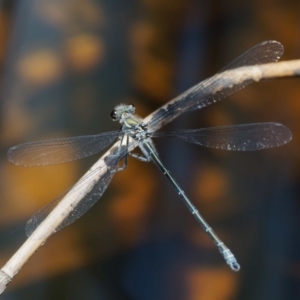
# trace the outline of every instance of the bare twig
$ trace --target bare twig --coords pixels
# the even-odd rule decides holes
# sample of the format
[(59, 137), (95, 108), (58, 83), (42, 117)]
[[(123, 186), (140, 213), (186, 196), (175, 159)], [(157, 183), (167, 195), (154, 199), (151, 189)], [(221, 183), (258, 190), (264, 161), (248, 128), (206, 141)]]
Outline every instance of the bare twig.
[[(119, 140), (105, 153), (64, 197), (62, 201), (58, 204), (48, 216), (37, 228), (32, 234), (12, 257), (3, 267), (0, 271), (0, 294), (4, 291), (7, 285), (15, 276), (32, 255), (45, 243), (48, 238), (70, 214), (76, 205), (92, 188), (92, 184), (99, 180), (107, 171), (107, 167), (102, 168), (102, 172), (98, 173), (91, 185), (84, 185), (84, 189), (76, 189), (80, 192), (74, 192), (74, 188), (91, 172), (100, 166), (105, 165), (105, 160), (111, 153), (112, 149), (118, 145)], [(245, 81), (251, 79), (258, 82), (263, 79), (271, 79), (300, 76), (300, 60), (287, 61), (239, 68), (225, 71), (222, 75), (223, 80), (214, 86), (216, 92)], [(162, 110), (167, 109), (168, 106), (176, 101), (181, 95), (169, 102), (154, 112), (143, 120), (146, 124), (157, 114)], [(155, 127), (150, 128), (153, 132), (163, 125), (170, 122), (181, 114), (181, 111), (177, 111), (165, 119), (163, 124), (155, 123)], [(132, 139), (129, 143), (129, 149), (131, 150), (135, 148), (137, 144)], [(205, 81), (190, 89), (190, 90), (204, 83)]]

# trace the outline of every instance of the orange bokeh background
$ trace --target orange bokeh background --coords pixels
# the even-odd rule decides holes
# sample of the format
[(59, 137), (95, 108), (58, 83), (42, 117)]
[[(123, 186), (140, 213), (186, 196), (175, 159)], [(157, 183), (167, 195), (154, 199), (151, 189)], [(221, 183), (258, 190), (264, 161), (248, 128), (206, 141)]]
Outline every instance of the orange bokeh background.
[[(3, 299), (161, 299), (209, 300), (248, 299), (264, 300), (300, 299), (300, 244), (297, 238), (300, 224), (300, 155), (300, 94), (299, 79), (292, 78), (254, 84), (216, 104), (181, 117), (165, 129), (194, 128), (256, 122), (281, 122), (293, 131), (293, 141), (284, 147), (257, 152), (237, 153), (207, 149), (170, 139), (157, 142), (157, 149), (166, 165), (210, 224), (236, 255), (242, 267), (240, 273), (233, 273), (224, 263), (214, 245), (190, 215), (175, 192), (156, 167), (130, 158), (128, 169), (116, 175), (100, 201), (78, 221), (52, 236), (24, 267), (4, 292)], [(284, 60), (300, 59), (300, 18), (299, 1), (240, 1), (236, 2), (145, 0), (136, 1), (106, 0), (66, 1), (25, 0), (21, 1), (2, 1), (0, 5), (1, 120), (0, 201), (0, 259), (3, 266), (26, 239), (24, 228), (29, 217), (73, 184), (97, 159), (98, 155), (81, 161), (54, 166), (26, 168), (16, 167), (7, 161), (6, 152), (13, 145), (34, 140), (99, 133), (120, 128), (110, 118), (110, 112), (117, 103), (135, 103), (138, 115), (145, 116), (186, 89), (216, 72), (244, 51), (265, 40), (279, 40), (285, 47)]]

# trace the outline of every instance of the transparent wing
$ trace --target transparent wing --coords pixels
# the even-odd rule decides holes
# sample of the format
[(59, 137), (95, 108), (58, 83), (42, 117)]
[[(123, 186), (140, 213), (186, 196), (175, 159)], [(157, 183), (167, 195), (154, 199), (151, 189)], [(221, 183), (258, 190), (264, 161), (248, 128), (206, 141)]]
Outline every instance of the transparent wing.
[(152, 134), (152, 137), (163, 137), (170, 136), (177, 137), (191, 143), (193, 143), (208, 147), (219, 149), (237, 151), (252, 151), (275, 147), (288, 143), (292, 138), (292, 134), (288, 128), (281, 124), (277, 123), (254, 123), (252, 124), (243, 124), (231, 126), (217, 127), (204, 128), (192, 130), (183, 130), (171, 132), (157, 132)]
[(16, 165), (29, 166), (36, 166), (58, 164), (83, 158), (99, 152), (112, 143), (117, 137), (121, 135), (120, 131), (114, 131), (95, 135), (72, 137), (26, 143), (15, 146), (9, 149), (7, 154), (9, 161)]
[[(74, 201), (85, 194), (77, 204), (71, 203), (72, 210), (62, 223), (52, 232), (43, 233), (41, 236), (35, 236), (36, 239), (40, 239), (45, 238), (72, 223), (80, 217), (96, 203), (99, 198), (103, 195), (113, 176), (118, 169), (118, 164), (121, 158), (125, 155), (126, 151), (125, 150), (119, 155), (112, 155), (108, 157), (103, 165), (88, 173), (74, 186), (69, 190), (55, 199), (32, 216), (26, 225), (25, 229), (27, 236), (30, 236), (36, 229), (46, 218), (67, 194), (68, 194), (69, 199), (74, 199)], [(109, 167), (104, 174), (102, 174), (103, 170), (106, 166), (107, 164)], [(88, 186), (91, 187), (87, 193), (85, 192)], [(52, 217), (55, 218), (59, 218), (60, 214)], [(98, 179), (100, 175), (101, 173), (101, 179)], [(62, 214), (66, 212), (61, 212)]]
[[(230, 76), (226, 77), (223, 72), (244, 66), (253, 66), (265, 63), (275, 62), (280, 58), (284, 51), (283, 45), (276, 41), (266, 41), (255, 46), (240, 56), (215, 75), (199, 83), (174, 99), (167, 108), (163, 108), (156, 112), (149, 123), (149, 127), (153, 130), (157, 129), (156, 123), (163, 124), (167, 118), (169, 122), (180, 113), (202, 108), (220, 100), (243, 88), (254, 81), (254, 79), (250, 79), (242, 78), (238, 72), (231, 72)], [(263, 75), (262, 73), (258, 74), (258, 79)]]

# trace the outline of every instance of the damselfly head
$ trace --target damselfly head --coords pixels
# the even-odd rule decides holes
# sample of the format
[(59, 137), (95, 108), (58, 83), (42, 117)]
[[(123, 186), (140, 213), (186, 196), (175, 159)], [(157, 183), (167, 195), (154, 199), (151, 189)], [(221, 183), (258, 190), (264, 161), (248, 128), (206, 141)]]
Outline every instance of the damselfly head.
[(131, 116), (135, 111), (135, 106), (132, 104), (120, 104), (115, 107), (115, 108), (111, 113), (111, 117), (113, 121), (117, 121), (125, 117), (125, 118)]

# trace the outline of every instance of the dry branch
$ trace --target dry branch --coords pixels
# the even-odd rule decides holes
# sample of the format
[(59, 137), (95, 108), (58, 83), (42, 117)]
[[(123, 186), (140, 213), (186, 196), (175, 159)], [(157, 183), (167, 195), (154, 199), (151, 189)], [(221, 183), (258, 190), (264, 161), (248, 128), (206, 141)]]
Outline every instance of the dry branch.
[[(62, 201), (57, 205), (49, 215), (3, 267), (0, 271), (0, 294), (4, 291), (7, 285), (15, 276), (32, 255), (44, 244), (49, 236), (54, 233), (57, 227), (65, 220), (82, 197), (91, 190), (92, 186), (85, 186), (85, 189), (80, 189), (80, 193), (75, 194), (72, 188), (66, 195)], [(257, 82), (264, 79), (272, 79), (298, 76), (300, 73), (300, 60), (287, 61), (248, 67), (243, 67), (232, 70), (228, 70), (224, 72), (222, 79), (218, 86), (215, 86), (215, 91), (219, 91), (233, 85), (238, 84), (243, 81), (251, 79)], [(104, 154), (80, 180), (89, 173), (105, 163), (105, 158), (109, 156), (112, 149), (118, 145), (119, 140)], [(175, 102), (180, 96), (178, 96), (145, 118), (144, 121), (147, 124), (155, 114), (169, 105)], [(164, 125), (180, 115), (181, 111), (175, 111), (177, 112), (164, 121)], [(98, 174), (95, 181), (100, 179), (107, 169), (103, 167), (103, 172)], [(137, 144), (131, 139), (129, 146), (131, 151)], [(161, 124), (157, 124), (155, 128), (152, 127), (151, 130), (158, 130)]]

